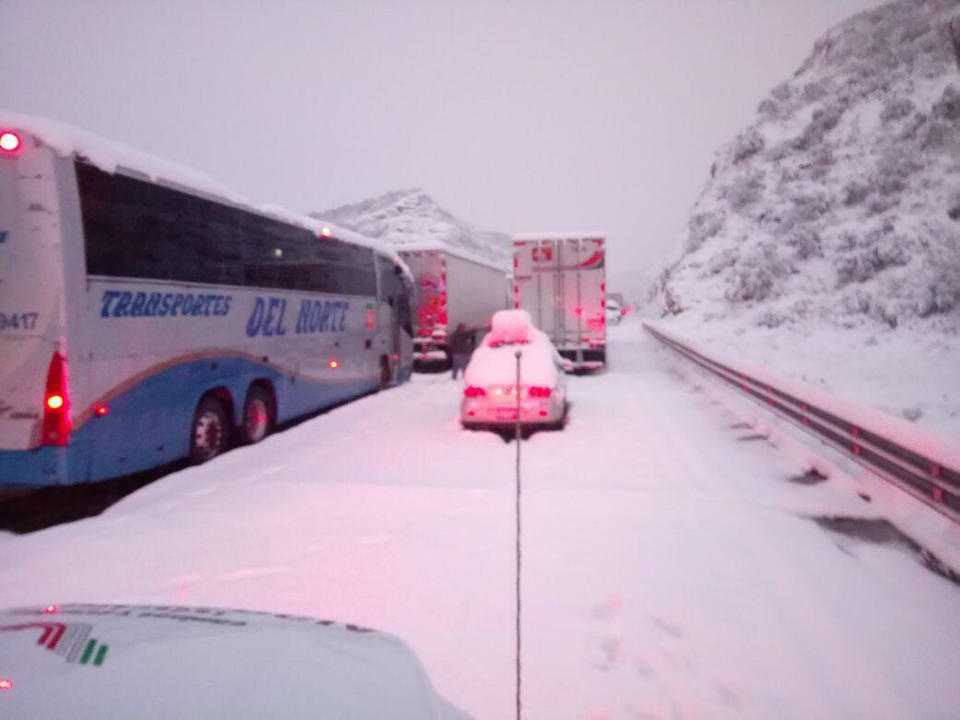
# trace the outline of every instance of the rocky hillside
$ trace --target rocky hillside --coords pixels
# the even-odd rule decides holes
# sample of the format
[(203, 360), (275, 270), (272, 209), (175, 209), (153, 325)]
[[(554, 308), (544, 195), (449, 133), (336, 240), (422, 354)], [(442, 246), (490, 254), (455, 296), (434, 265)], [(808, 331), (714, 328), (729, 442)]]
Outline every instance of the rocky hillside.
[(956, 57), (949, 26), (952, 19), (960, 25), (960, 0), (899, 0), (851, 18), (825, 34), (793, 77), (774, 88), (758, 107), (756, 121), (719, 152), (705, 189), (693, 210), (680, 257), (661, 274), (655, 290), (659, 314), (686, 314), (703, 321), (735, 321), (739, 326), (856, 327), (919, 325), (938, 333), (956, 334), (960, 325), (960, 60)]
[(442, 208), (422, 189), (414, 189), (389, 193), (362, 202), (310, 214), (316, 217), (369, 236), (390, 242), (400, 249), (405, 245), (441, 245), (507, 265), (510, 249), (510, 238), (506, 234), (476, 230), (464, 221), (458, 219)]

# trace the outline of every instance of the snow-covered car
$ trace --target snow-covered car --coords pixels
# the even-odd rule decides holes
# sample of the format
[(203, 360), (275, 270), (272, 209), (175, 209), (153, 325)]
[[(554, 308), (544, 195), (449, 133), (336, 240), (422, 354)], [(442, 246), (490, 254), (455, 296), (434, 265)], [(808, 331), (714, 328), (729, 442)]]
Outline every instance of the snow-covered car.
[(425, 718), (457, 720), (468, 716), (436, 695), (413, 651), (397, 637), (360, 627), (306, 617), (236, 610), (173, 606), (74, 604), (58, 606), (30, 607), (0, 611), (0, 640), (3, 650), (0, 665), (0, 716), (6, 718), (57, 719), (130, 718), (229, 719), (248, 718)]
[[(529, 313), (524, 310), (506, 310), (494, 314), (489, 331), (473, 354), (465, 372), (465, 385), (461, 408), (461, 422), (466, 428), (516, 425), (519, 393), (519, 419), (523, 426), (563, 427), (567, 410), (565, 369), (566, 363), (546, 335), (534, 327)], [(520, 356), (520, 377), (519, 388), (517, 381), (517, 352)]]

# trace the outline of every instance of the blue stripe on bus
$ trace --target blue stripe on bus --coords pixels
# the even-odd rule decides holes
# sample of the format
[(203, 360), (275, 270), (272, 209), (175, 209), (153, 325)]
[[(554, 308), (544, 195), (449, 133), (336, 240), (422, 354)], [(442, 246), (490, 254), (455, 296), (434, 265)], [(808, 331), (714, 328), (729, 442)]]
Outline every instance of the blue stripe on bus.
[(246, 392), (251, 382), (258, 379), (270, 380), (275, 389), (279, 423), (364, 394), (378, 386), (375, 379), (333, 383), (308, 380), (283, 373), (272, 367), (243, 358), (226, 357), (194, 361), (166, 368), (109, 401), (107, 415), (94, 416), (75, 430), (67, 447), (45, 447), (27, 451), (0, 451), (0, 487), (35, 487), (96, 481), (138, 472), (186, 457), (189, 450), (190, 428), (197, 404), (204, 393), (216, 387), (226, 388), (233, 400), (233, 421), (239, 424)]

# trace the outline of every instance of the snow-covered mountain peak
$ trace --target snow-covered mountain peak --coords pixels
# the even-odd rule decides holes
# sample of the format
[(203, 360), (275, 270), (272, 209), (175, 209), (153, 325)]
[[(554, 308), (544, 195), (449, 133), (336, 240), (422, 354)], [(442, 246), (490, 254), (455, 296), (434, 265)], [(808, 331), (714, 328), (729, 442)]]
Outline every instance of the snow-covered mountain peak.
[(510, 246), (510, 239), (505, 233), (478, 231), (437, 204), (424, 189), (415, 188), (387, 193), (371, 199), (311, 214), (316, 217), (392, 244), (399, 250), (406, 246), (441, 246), (506, 265)]

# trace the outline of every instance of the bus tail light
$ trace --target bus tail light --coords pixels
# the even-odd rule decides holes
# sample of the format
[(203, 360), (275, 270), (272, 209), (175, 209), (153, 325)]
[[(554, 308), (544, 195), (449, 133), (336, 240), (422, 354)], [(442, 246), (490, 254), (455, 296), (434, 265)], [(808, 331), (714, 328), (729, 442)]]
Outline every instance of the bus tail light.
[(550, 387), (538, 386), (531, 386), (529, 389), (529, 395), (532, 397), (546, 398), (550, 397), (552, 392)]
[(19, 135), (10, 131), (0, 131), (0, 150), (7, 153), (12, 153), (17, 151), (22, 145), (22, 141)]
[(484, 388), (475, 386), (467, 386), (464, 391), (464, 395), (467, 397), (481, 397), (486, 395), (486, 392)]
[(54, 352), (48, 370), (44, 400), (44, 412), (42, 426), (41, 444), (48, 446), (66, 446), (71, 429), (67, 373), (67, 362), (59, 352)]

